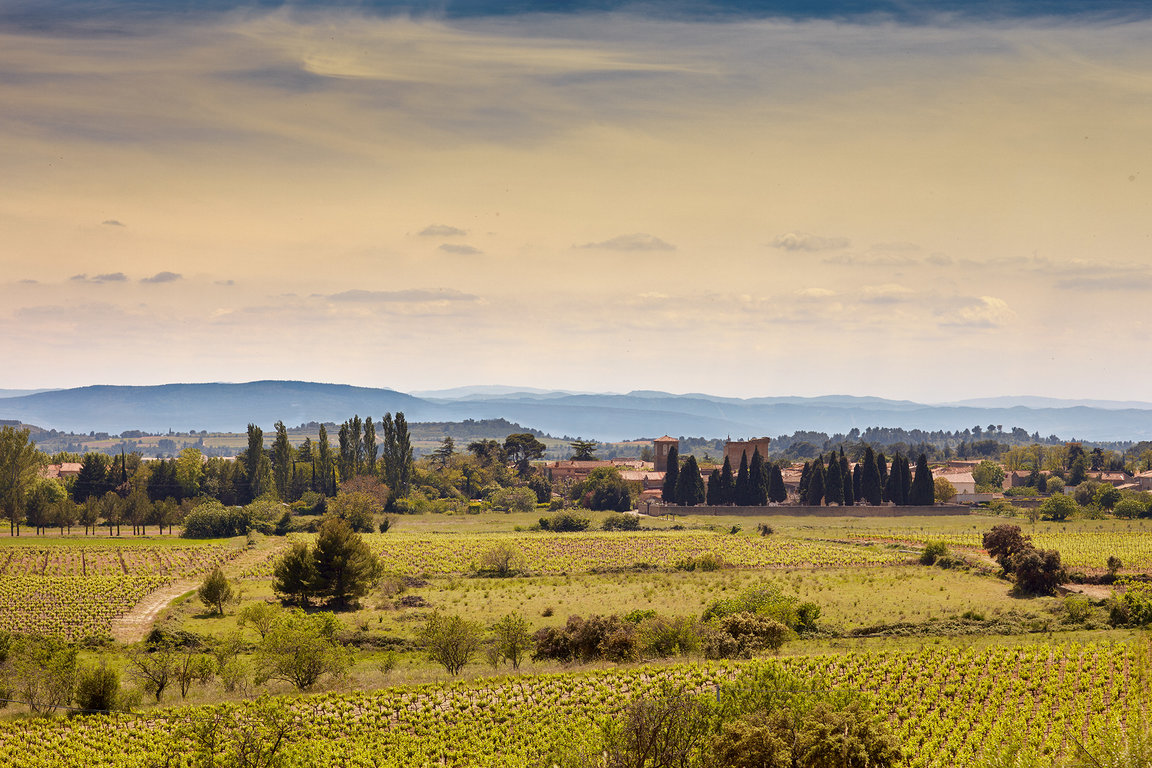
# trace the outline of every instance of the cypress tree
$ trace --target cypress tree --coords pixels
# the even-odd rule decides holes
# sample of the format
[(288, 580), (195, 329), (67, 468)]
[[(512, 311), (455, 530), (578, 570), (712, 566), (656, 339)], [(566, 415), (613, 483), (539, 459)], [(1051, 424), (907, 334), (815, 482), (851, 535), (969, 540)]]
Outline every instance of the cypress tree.
[(773, 464), (770, 468), (770, 478), (768, 496), (770, 502), (781, 503), (787, 500), (787, 490), (784, 483), (782, 475), (782, 470), (778, 464)]
[(861, 464), (858, 462), (854, 467), (852, 471), (852, 483), (854, 499), (854, 503), (858, 504), (863, 500), (862, 491), (862, 480), (863, 472)]
[(710, 474), (707, 482), (706, 499), (706, 503), (710, 506), (717, 506), (722, 504), (721, 477), (720, 471), (714, 469)]
[(742, 454), (740, 466), (737, 475), (734, 491), (734, 501), (737, 506), (748, 506), (750, 503), (749, 473), (748, 457), (745, 450)]
[(807, 491), (807, 497), (804, 503), (809, 506), (819, 506), (825, 494), (825, 484), (826, 482), (823, 458), (818, 456), (813, 463)]
[(870, 445), (865, 451), (861, 481), (861, 498), (871, 505), (876, 506), (882, 504), (882, 489), (883, 485), (876, 457)]
[(757, 447), (749, 465), (749, 506), (764, 506), (767, 502), (767, 480), (764, 470), (764, 462)]
[(908, 459), (903, 457), (900, 465), (901, 471), (901, 486), (902, 502), (905, 506), (909, 504), (909, 498), (912, 482), (912, 477)]
[(667, 465), (662, 490), (662, 499), (665, 504), (673, 504), (677, 503), (677, 491), (679, 468), (678, 448), (674, 445), (669, 448), (667, 459)]
[(843, 485), (844, 503), (847, 507), (855, 505), (855, 496), (853, 484), (853, 477), (847, 460), (841, 447), (839, 459), (841, 475)]
[(805, 462), (802, 471), (800, 480), (798, 486), (798, 490), (799, 500), (801, 504), (806, 504), (807, 492), (811, 477), (811, 462)]
[(825, 504), (830, 505), (834, 504), (838, 505), (842, 505), (844, 500), (843, 485), (840, 464), (835, 452), (832, 452), (829, 457), (827, 470), (825, 477)]
[(697, 462), (694, 455), (689, 455), (678, 474), (677, 491), (677, 503), (682, 506), (695, 506), (705, 501), (705, 488), (702, 480)]
[(882, 452), (877, 455), (877, 465), (882, 501), (888, 501), (887, 493), (888, 477), (888, 463), (884, 454)]
[(735, 486), (735, 481), (729, 457), (726, 455), (724, 459), (719, 481), (720, 483), (720, 489), (719, 504), (726, 505), (730, 505), (734, 503)]
[(934, 483), (925, 454), (921, 453), (917, 460), (915, 477), (912, 482), (909, 494), (909, 504), (919, 506), (929, 506), (934, 504)]
[(888, 477), (888, 481), (885, 487), (885, 494), (886, 500), (896, 505), (901, 505), (904, 503), (903, 474), (900, 468), (900, 464), (905, 461), (898, 451), (893, 459)]

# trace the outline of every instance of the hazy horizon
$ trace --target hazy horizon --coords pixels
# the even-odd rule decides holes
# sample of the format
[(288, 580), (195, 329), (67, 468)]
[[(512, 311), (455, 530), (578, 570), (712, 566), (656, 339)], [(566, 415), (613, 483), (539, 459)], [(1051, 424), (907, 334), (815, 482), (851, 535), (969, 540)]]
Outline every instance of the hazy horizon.
[(1074, 3), (995, 3), (773, 2), (650, 5), (524, 2), (510, 9), (480, 2), (297, 4), (124, 2), (6, 3), (0, 10), (0, 167), (6, 180), (0, 195), (0, 357), (13, 362), (0, 377), (3, 390), (274, 379), (324, 380), (410, 392), (510, 381), (527, 388), (604, 392), (650, 389), (741, 397), (851, 394), (934, 403), (1007, 395), (1140, 401), (1152, 362), (1135, 352), (1147, 329), (1141, 306), (1151, 290), (1147, 136), (1152, 132), (1152, 19), (1139, 2), (1103, 2), (1082, 13)]

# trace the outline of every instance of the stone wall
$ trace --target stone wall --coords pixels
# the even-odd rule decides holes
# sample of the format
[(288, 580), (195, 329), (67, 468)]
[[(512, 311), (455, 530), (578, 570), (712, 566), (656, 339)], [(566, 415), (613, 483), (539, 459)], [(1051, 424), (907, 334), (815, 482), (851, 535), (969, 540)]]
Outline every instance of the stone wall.
[(912, 506), (804, 506), (796, 505), (749, 507), (727, 506), (701, 506), (690, 507), (668, 506), (653, 504), (648, 510), (640, 509), (653, 516), (669, 515), (742, 516), (754, 517), (765, 516), (867, 517), (940, 516), (971, 514), (971, 508), (959, 505)]

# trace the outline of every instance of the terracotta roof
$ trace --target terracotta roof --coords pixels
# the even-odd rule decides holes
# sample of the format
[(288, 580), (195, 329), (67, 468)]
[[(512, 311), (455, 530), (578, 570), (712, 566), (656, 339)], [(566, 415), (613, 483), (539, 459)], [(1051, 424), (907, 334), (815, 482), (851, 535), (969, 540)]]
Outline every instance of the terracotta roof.
[(667, 435), (657, 438), (652, 442), (679, 442), (678, 439)]

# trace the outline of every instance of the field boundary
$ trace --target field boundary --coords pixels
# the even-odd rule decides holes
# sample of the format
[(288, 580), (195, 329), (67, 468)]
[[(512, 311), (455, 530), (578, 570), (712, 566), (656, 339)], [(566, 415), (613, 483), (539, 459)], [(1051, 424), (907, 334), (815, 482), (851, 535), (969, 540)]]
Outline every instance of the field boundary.
[(875, 518), (917, 516), (961, 516), (971, 514), (971, 508), (959, 505), (907, 506), (790, 506), (711, 506), (701, 505), (690, 507), (654, 504), (646, 511), (649, 516), (671, 515), (676, 516), (729, 516), (750, 517), (773, 516), (854, 517)]

